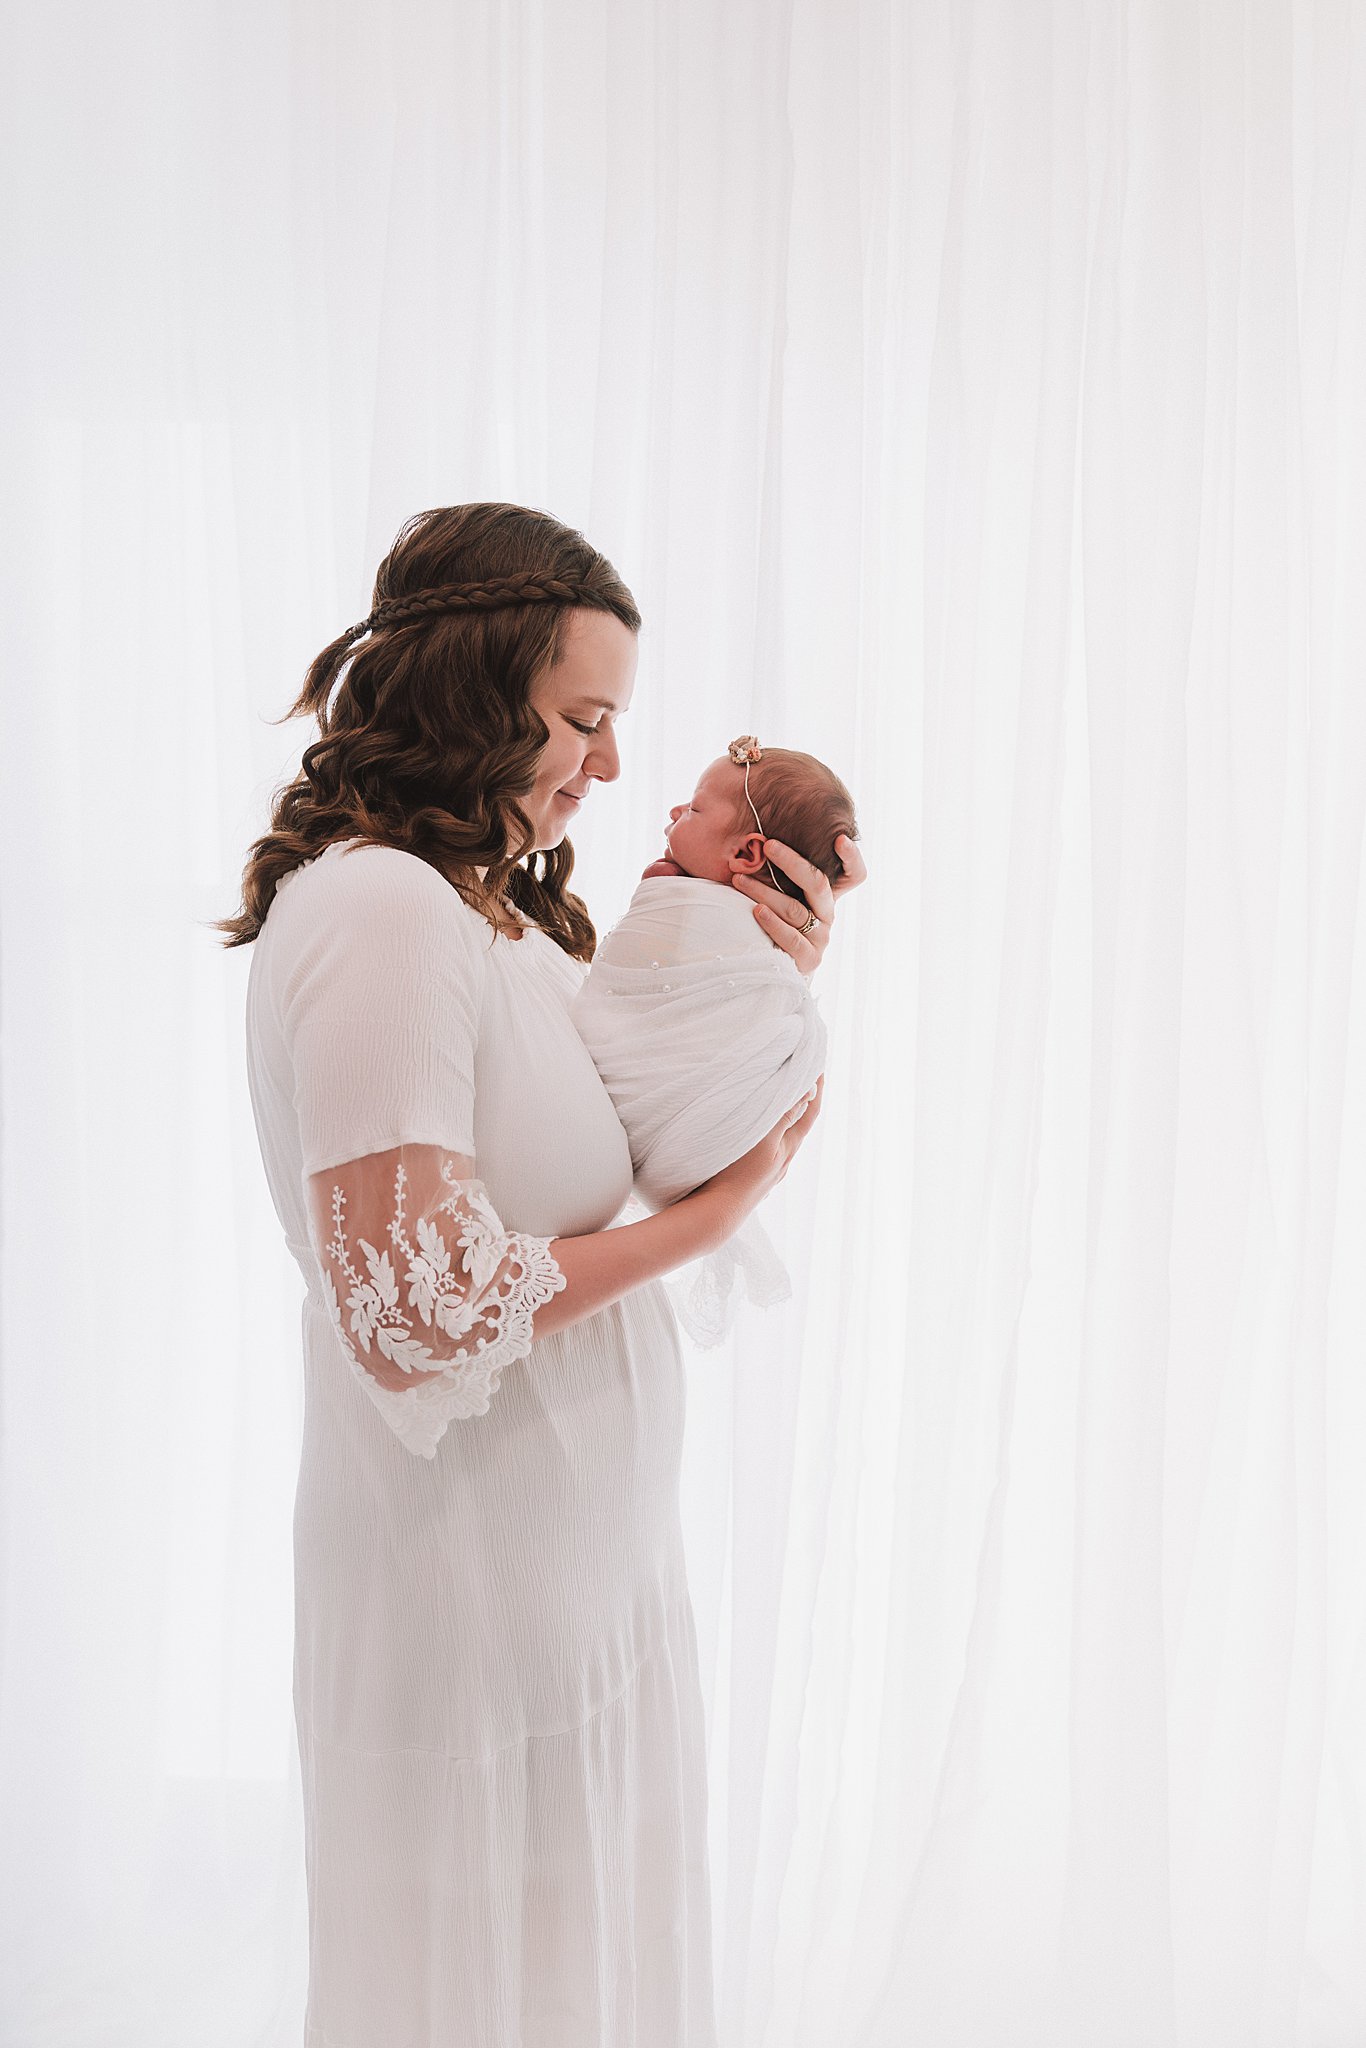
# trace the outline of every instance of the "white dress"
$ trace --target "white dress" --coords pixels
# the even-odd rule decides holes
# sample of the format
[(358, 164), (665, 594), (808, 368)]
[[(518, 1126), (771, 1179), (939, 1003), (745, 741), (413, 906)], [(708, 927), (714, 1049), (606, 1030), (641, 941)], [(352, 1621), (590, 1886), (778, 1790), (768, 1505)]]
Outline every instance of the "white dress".
[(248, 1074), (265, 1171), (286, 1238), (303, 1274), (304, 1430), (295, 1512), (295, 1708), (304, 1792), (310, 1955), (306, 2043), (326, 2048), (713, 2048), (703, 1708), (678, 1509), (685, 1380), (672, 1309), (658, 1281), (566, 1329), (531, 1341), (530, 1315), (562, 1282), (549, 1240), (602, 1230), (618, 1219), (632, 1187), (630, 1150), (609, 1098), (567, 1012), (585, 971), (535, 927), (501, 936), (416, 855), (354, 841), (333, 845), (281, 882), (254, 948), (247, 1001)]

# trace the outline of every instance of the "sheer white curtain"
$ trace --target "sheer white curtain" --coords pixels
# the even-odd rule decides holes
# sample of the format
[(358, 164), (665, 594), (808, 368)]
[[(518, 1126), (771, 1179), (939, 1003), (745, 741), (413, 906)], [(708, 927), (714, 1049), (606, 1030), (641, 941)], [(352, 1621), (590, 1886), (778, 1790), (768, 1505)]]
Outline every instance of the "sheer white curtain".
[(622, 908), (671, 803), (738, 730), (826, 757), (856, 794), (873, 881), (844, 907), (816, 987), (832, 1038), (822, 1122), (763, 1218), (796, 1276), (796, 1299), (691, 1362), (684, 1505), (709, 1717), (718, 2018), (730, 2048), (1357, 2048), (1366, 2037), (1366, 1508), (1366, 1032), (1361, 880), (1366, 744), (1366, 16), (1340, 0), (551, 0), (180, 6), (11, 12), (6, 216), (3, 853), (3, 1607), (0, 1611), (5, 2048), (283, 2048), (298, 2041), (303, 1987), (302, 1843), (290, 1702), (290, 1518), (299, 1422), (298, 1285), (268, 1205), (244, 1088), (241, 1006), (248, 956), (221, 952), (202, 922), (234, 908), (243, 851), (309, 734), (277, 718), (315, 650), (366, 607), (373, 567), (410, 511), (482, 496), (535, 502), (584, 527), (636, 589), (647, 623), (622, 777), (581, 822), (579, 879), (601, 930)]

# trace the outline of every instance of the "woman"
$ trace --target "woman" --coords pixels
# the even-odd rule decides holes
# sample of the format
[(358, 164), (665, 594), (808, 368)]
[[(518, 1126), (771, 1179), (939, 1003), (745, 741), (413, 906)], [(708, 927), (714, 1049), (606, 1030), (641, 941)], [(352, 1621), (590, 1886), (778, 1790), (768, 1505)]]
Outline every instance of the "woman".
[[(321, 732), (251, 853), (229, 944), (257, 943), (247, 990), (248, 1070), (270, 1193), (304, 1278), (305, 1419), (295, 1516), (295, 1703), (304, 1790), (310, 1939), (307, 2041), (315, 2048), (703, 2047), (713, 2037), (703, 1718), (677, 1501), (685, 1380), (662, 1275), (722, 1244), (783, 1174), (820, 1110), (820, 1085), (736, 1164), (655, 1217), (610, 1229), (632, 1186), (626, 1137), (566, 1010), (596, 943), (563, 835), (593, 786), (620, 773), (613, 726), (631, 704), (639, 614), (609, 562), (549, 515), (497, 503), (436, 510), (410, 520), (378, 572), (371, 615), (320, 654), (290, 715), (316, 714)], [(809, 907), (751, 880), (756, 918), (806, 972), (822, 957), (834, 909), (827, 879), (776, 842), (772, 857), (808, 891)], [(843, 887), (865, 873), (851, 842)]]

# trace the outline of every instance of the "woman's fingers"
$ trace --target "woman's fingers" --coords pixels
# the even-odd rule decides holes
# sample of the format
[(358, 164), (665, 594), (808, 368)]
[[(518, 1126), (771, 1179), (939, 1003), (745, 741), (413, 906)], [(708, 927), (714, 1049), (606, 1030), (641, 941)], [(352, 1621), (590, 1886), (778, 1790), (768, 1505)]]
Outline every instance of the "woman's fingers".
[(814, 1088), (804, 1096), (789, 1114), (788, 1133), (792, 1142), (792, 1151), (784, 1162), (780, 1178), (820, 1111), (824, 1078), (823, 1072), (818, 1078)]
[[(755, 902), (755, 916), (774, 944), (791, 955), (803, 975), (810, 975), (819, 964), (829, 941), (835, 903), (830, 883), (821, 871), (797, 852), (777, 840), (764, 841), (764, 855), (803, 889), (806, 901), (795, 899), (753, 876), (734, 874), (731, 883)], [(808, 934), (799, 930), (813, 912), (816, 920)]]
[(789, 1113), (789, 1122), (795, 1122), (803, 1119), (818, 1107), (823, 1084), (824, 1074), (818, 1077), (817, 1083), (792, 1107)]
[[(800, 888), (810, 909), (826, 924), (833, 920), (834, 900), (830, 882), (819, 869), (793, 849), (776, 840), (765, 840), (764, 845), (765, 858), (769, 860)], [(793, 911), (798, 925), (806, 920), (807, 911), (777, 889), (769, 889), (775, 901)]]
[(813, 1120), (819, 1114), (823, 1092), (824, 1075), (822, 1072), (808, 1097), (804, 1099), (802, 1118), (803, 1123)]
[(832, 895), (838, 896), (866, 881), (868, 871), (857, 843), (842, 833), (835, 841), (835, 851), (839, 855), (843, 868), (842, 876), (832, 885)]

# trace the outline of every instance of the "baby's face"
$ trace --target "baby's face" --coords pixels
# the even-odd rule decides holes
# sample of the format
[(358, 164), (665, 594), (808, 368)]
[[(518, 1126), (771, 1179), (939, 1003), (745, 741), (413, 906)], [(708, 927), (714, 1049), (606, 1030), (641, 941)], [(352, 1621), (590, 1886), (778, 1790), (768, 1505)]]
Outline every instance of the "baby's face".
[(762, 837), (746, 800), (744, 770), (724, 755), (711, 763), (701, 774), (690, 802), (673, 806), (665, 834), (667, 857), (689, 876), (728, 883), (736, 872), (754, 873), (762, 864)]

